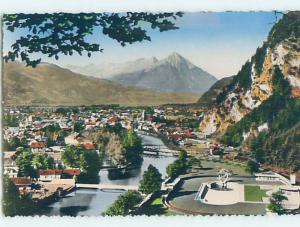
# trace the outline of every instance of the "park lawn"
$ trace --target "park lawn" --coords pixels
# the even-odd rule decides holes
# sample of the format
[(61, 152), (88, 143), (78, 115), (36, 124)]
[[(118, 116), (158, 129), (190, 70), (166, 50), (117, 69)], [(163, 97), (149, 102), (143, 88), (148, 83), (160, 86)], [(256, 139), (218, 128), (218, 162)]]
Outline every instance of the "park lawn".
[(245, 201), (262, 202), (262, 198), (265, 197), (266, 197), (266, 192), (265, 190), (261, 190), (259, 186), (247, 185), (244, 186)]
[(168, 210), (168, 208), (165, 208), (162, 202), (162, 198), (160, 197), (155, 199), (154, 199), (150, 205), (144, 208), (143, 213), (146, 215), (161, 215), (168, 216), (175, 215), (177, 214), (173, 212)]

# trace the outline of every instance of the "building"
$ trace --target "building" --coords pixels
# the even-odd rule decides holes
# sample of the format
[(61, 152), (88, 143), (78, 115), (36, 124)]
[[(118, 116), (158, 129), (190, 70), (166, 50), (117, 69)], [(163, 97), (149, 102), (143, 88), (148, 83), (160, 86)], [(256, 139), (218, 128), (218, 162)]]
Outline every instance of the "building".
[(39, 170), (39, 180), (42, 181), (47, 182), (55, 180), (58, 180), (62, 178), (63, 177), (73, 177), (78, 175), (81, 173), (80, 169), (66, 169), (62, 170), (56, 169), (47, 169), (43, 170)]

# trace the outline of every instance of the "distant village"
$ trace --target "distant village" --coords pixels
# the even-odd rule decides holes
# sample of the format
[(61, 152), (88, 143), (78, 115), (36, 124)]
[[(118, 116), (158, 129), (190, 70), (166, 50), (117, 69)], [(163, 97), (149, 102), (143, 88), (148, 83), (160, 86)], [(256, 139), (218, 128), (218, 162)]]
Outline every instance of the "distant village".
[[(199, 134), (197, 129), (202, 114), (196, 111), (192, 112), (183, 112), (172, 107), (156, 108), (123, 108), (116, 106), (102, 108), (100, 107), (91, 108), (85, 107), (59, 107), (55, 108), (35, 107), (22, 107), (6, 108), (4, 111), (3, 143), (4, 151), (4, 175), (7, 175), (22, 190), (29, 190), (35, 182), (52, 182), (53, 184), (74, 185), (73, 179), (80, 174), (81, 169), (67, 167), (61, 158), (66, 146), (82, 146), (88, 150), (94, 150), (99, 152), (99, 147), (97, 141), (93, 141), (84, 136), (84, 132), (100, 129), (107, 126), (119, 125), (123, 128), (128, 130), (132, 129), (137, 132), (144, 133), (148, 133), (162, 138), (164, 142), (174, 150), (179, 150), (183, 147), (187, 148), (201, 144), (205, 147), (209, 147), (213, 150), (217, 149), (218, 145), (208, 145), (204, 136)], [(36, 167), (37, 171), (36, 178), (32, 178), (20, 176), (19, 172), (19, 168), (16, 162), (18, 156), (22, 148), (25, 148), (33, 154), (37, 154), (44, 155), (53, 159), (54, 164), (54, 168), (48, 169)], [(57, 181), (63, 179), (65, 181)]]

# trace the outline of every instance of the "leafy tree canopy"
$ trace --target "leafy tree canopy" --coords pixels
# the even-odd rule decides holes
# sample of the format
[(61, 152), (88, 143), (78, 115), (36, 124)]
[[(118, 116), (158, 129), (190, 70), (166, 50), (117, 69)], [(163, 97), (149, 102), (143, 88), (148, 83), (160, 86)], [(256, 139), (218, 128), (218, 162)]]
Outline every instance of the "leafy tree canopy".
[(149, 165), (147, 171), (144, 172), (142, 180), (140, 182), (139, 190), (144, 193), (146, 194), (150, 194), (160, 190), (161, 188), (162, 179), (161, 175), (158, 170), (158, 169), (153, 166), (154, 165)]
[(284, 214), (285, 211), (282, 205), (282, 202), (285, 200), (287, 200), (287, 197), (280, 191), (273, 193), (270, 199), (270, 205), (269, 203), (268, 208), (271, 212), (276, 213), (280, 215)]
[(254, 172), (258, 172), (259, 169), (259, 165), (256, 161), (250, 160), (247, 162), (246, 169), (245, 167), (246, 172), (253, 174)]
[(129, 191), (119, 196), (117, 200), (113, 203), (111, 207), (107, 209), (107, 211), (103, 213), (103, 215), (112, 216), (123, 216), (128, 215), (130, 210), (140, 203), (143, 199), (139, 192), (135, 191)]
[(3, 122), (4, 126), (11, 127), (18, 127), (19, 125), (19, 121), (17, 117), (13, 115), (9, 114), (5, 114), (3, 118)]
[(23, 216), (27, 216), (36, 214), (37, 210), (37, 209), (34, 203), (30, 197), (30, 195), (22, 195), (20, 194), (18, 189), (10, 179), (6, 176), (4, 176), (3, 179), (3, 198), (2, 202), (3, 208), (3, 212), (5, 216), (16, 216), (18, 215)]
[(95, 32), (96, 28), (100, 28), (103, 34), (115, 40), (123, 46), (137, 42), (141, 42), (145, 40), (151, 41), (150, 37), (147, 33), (147, 28), (157, 29), (161, 32), (177, 29), (173, 21), (184, 14), (180, 12), (174, 13), (142, 13), (128, 12), (126, 13), (81, 13), (77, 14), (65, 13), (39, 14), (8, 14), (4, 15), (3, 19), (5, 27), (8, 31), (14, 32), (18, 29), (27, 31), (26, 35), (22, 35), (12, 44), (11, 49), (4, 58), (7, 62), (9, 60), (13, 61), (19, 58), (29, 66), (34, 67), (41, 62), (41, 58), (37, 59), (32, 59), (30, 55), (34, 53), (39, 53), (58, 60), (60, 55), (72, 55), (75, 53), (81, 55), (86, 52), (89, 58), (92, 52), (102, 52), (103, 49), (99, 42), (90, 42), (86, 39)]

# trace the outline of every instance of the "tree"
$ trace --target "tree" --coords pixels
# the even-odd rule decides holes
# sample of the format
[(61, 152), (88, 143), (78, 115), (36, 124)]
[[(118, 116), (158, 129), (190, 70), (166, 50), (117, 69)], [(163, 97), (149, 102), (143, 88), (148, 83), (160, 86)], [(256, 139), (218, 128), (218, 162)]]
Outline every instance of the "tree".
[(79, 182), (90, 183), (98, 183), (99, 181), (98, 173), (99, 173), (102, 162), (100, 155), (94, 150), (88, 150), (86, 149), (82, 146), (67, 146), (64, 151), (62, 157), (63, 161), (65, 165), (74, 168), (80, 168), (81, 170), (81, 174), (77, 177), (77, 181)]
[(16, 136), (14, 136), (14, 138), (13, 136), (9, 142), (9, 145), (10, 149), (15, 150), (19, 147), (20, 147), (24, 144), (22, 144), (20, 139)]
[(141, 155), (143, 151), (142, 141), (141, 140), (138, 136), (136, 132), (135, 132), (131, 129), (132, 130), (128, 130), (126, 133), (122, 134), (122, 138), (121, 142), (126, 152), (125, 154), (125, 158), (127, 163), (135, 164), (139, 164), (141, 161)]
[(144, 172), (142, 180), (140, 182), (139, 190), (144, 193), (146, 194), (150, 194), (159, 191), (161, 188), (162, 178), (160, 173), (159, 173), (158, 169), (151, 165), (149, 165), (147, 171)]
[(190, 167), (189, 163), (187, 159), (187, 154), (185, 151), (181, 151), (179, 155), (177, 160), (174, 161), (174, 162), (167, 166), (167, 173), (170, 178), (175, 178), (182, 174), (185, 174)]
[(78, 121), (74, 123), (74, 130), (73, 128), (74, 132), (78, 132), (78, 133), (82, 131), (84, 129), (84, 125), (82, 121)]
[(5, 114), (7, 115), (4, 115), (3, 122), (4, 126), (11, 127), (17, 127), (19, 126), (19, 122), (18, 118), (13, 115), (9, 114)]
[(62, 159), (65, 165), (70, 167), (73, 168), (79, 168), (80, 166), (80, 161), (79, 163), (80, 156), (80, 152), (79, 147), (71, 146), (66, 146), (62, 155)]
[(259, 168), (259, 164), (255, 161), (251, 160), (250, 159), (247, 163), (245, 170), (247, 172), (251, 174), (255, 173), (253, 172), (258, 172)]
[(2, 202), (3, 208), (3, 212), (5, 216), (28, 215), (32, 215), (36, 214), (37, 210), (36, 206), (35, 205), (30, 196), (31, 195), (22, 195), (20, 194), (18, 189), (10, 179), (6, 176), (4, 176), (3, 179), (3, 198)]
[(127, 192), (119, 196), (117, 200), (111, 205), (111, 207), (106, 210), (103, 214), (103, 215), (112, 216), (123, 216), (128, 215), (130, 210), (134, 208), (137, 204), (141, 203), (143, 199), (139, 192), (135, 191), (127, 191)]
[(201, 163), (200, 159), (199, 159), (195, 157), (191, 157), (188, 162), (188, 165), (191, 166), (201, 167)]
[(276, 191), (278, 192), (272, 193), (270, 200), (270, 205), (269, 203), (268, 208), (271, 212), (276, 213), (280, 215), (284, 214), (285, 211), (282, 205), (282, 202), (285, 200), (287, 200), (287, 197), (280, 191)]
[(34, 67), (41, 62), (41, 58), (33, 60), (30, 55), (40, 53), (49, 57), (54, 57), (57, 61), (60, 55), (72, 55), (75, 53), (81, 55), (86, 52), (89, 58), (92, 52), (102, 52), (103, 50), (99, 43), (88, 42), (88, 38), (97, 28), (101, 28), (103, 34), (115, 40), (123, 46), (137, 42), (141, 42), (145, 40), (151, 41), (150, 37), (147, 33), (147, 29), (158, 29), (160, 32), (177, 29), (173, 21), (184, 14), (180, 12), (174, 13), (138, 13), (128, 12), (126, 13), (80, 13), (76, 14), (66, 13), (38, 14), (8, 14), (4, 15), (3, 20), (5, 29), (14, 32), (19, 29), (27, 31), (26, 35), (22, 35), (11, 45), (11, 49), (4, 57), (5, 61), (13, 61), (19, 58), (29, 66)]
[(80, 161), (79, 159), (80, 164), (81, 174), (79, 175), (77, 180), (80, 182), (85, 183), (98, 183), (99, 181), (99, 173), (101, 165), (101, 161), (100, 157), (96, 151), (92, 150), (83, 150), (83, 151), (80, 155)]
[(32, 165), (35, 169), (39, 170), (40, 169), (54, 169), (54, 159), (46, 154), (35, 154), (32, 160)]
[(23, 176), (26, 177), (28, 176), (33, 177), (35, 176), (35, 172), (33, 167), (32, 165), (32, 161), (34, 157), (34, 155), (30, 151), (26, 149), (23, 149), (18, 152), (20, 153), (18, 156), (16, 160), (16, 163), (19, 169), (18, 172), (18, 176), (23, 177)]

